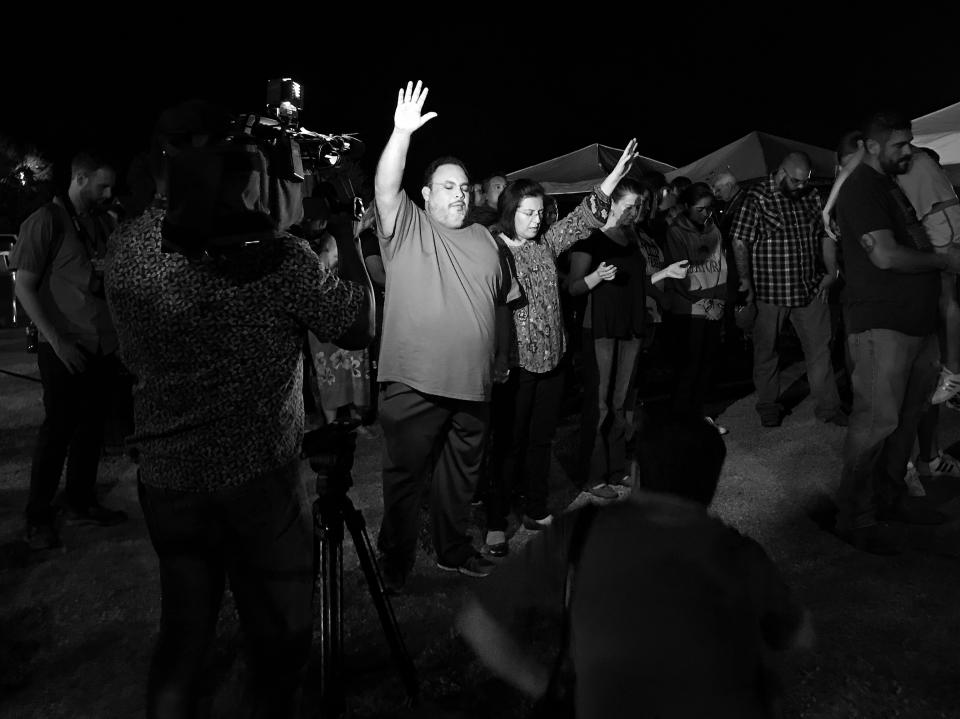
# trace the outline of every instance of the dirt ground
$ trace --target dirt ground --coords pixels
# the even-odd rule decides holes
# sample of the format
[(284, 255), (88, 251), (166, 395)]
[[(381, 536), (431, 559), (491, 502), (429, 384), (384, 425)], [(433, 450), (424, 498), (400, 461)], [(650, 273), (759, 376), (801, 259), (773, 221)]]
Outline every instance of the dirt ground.
[[(917, 549), (889, 559), (858, 552), (820, 528), (839, 476), (838, 458), (845, 430), (815, 421), (809, 400), (800, 401), (781, 428), (761, 430), (750, 396), (723, 401), (721, 423), (728, 427), (728, 459), (714, 511), (723, 519), (762, 542), (814, 616), (819, 643), (813, 652), (783, 658), (782, 671), (787, 691), (786, 716), (814, 719), (868, 717), (958, 717), (960, 702), (960, 614), (955, 609), (960, 590), (958, 521), (914, 538)], [(106, 504), (127, 510), (131, 520), (115, 528), (64, 527), (65, 551), (30, 556), (16, 540), (22, 524), (32, 446), (41, 415), (39, 384), (0, 373), (0, 717), (41, 718), (142, 717), (146, 672), (160, 617), (157, 566), (136, 499), (134, 467), (121, 455), (104, 459), (99, 488)], [(437, 571), (428, 542), (424, 540), (407, 592), (392, 601), (408, 649), (418, 672), (421, 703), (410, 709), (350, 543), (344, 543), (345, 659), (349, 674), (344, 687), (352, 712), (361, 717), (522, 717), (528, 708), (522, 698), (482, 668), (453, 630), (452, 618), (474, 580)], [(235, 610), (227, 593), (209, 675), (216, 687), (211, 716), (233, 717), (244, 673)], [(360, 433), (351, 498), (364, 514), (373, 539), (381, 514), (379, 471), (382, 437), (374, 426)], [(552, 476), (551, 508), (557, 511), (582, 502), (567, 479), (576, 444), (579, 418), (571, 405), (558, 430)], [(1, 331), (0, 369), (36, 377), (35, 358), (23, 352), (21, 331)], [(960, 515), (959, 487), (946, 481), (927, 485), (953, 516)], [(317, 716), (319, 665), (314, 656), (302, 716)], [(547, 622), (530, 630), (531, 648), (546, 660), (552, 655)], [(960, 438), (960, 416), (944, 410), (940, 434), (946, 446)], [(531, 532), (517, 528), (511, 546), (527, 541)], [(481, 519), (478, 511), (475, 534), (479, 547)]]

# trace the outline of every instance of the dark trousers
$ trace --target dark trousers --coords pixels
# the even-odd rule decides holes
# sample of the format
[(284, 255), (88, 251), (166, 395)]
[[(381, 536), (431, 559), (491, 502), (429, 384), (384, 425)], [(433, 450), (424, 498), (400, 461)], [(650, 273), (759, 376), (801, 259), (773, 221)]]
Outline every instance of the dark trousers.
[(312, 596), (315, 573), (312, 511), (299, 476), (299, 464), (295, 463), (260, 476), (239, 487), (204, 493), (164, 490), (139, 483), (139, 495), (151, 540), (159, 559), (161, 586), (161, 627), (148, 678), (147, 715), (150, 719), (194, 717), (203, 695), (212, 695), (212, 688), (203, 684), (207, 654), (213, 640), (227, 576), (247, 645), (250, 677), (242, 704), (250, 717), (299, 717), (300, 691), (312, 639)]
[(674, 388), (672, 402), (672, 411), (675, 416), (704, 416), (704, 400), (711, 378), (715, 359), (719, 348), (722, 322), (688, 315), (670, 315), (672, 342), (671, 358), (675, 367)]
[(530, 518), (541, 519), (547, 516), (548, 483), (552, 444), (562, 401), (565, 371), (562, 365), (549, 372), (534, 373), (518, 367), (512, 369), (508, 381), (495, 387), (492, 405), (492, 426), (493, 438), (489, 472), (491, 479), (491, 490), (486, 499), (488, 530), (505, 530), (512, 497), (516, 494), (523, 494), (523, 510)]
[(393, 572), (406, 574), (412, 569), (415, 559), (423, 479), (434, 462), (430, 504), (434, 546), (438, 561), (448, 566), (460, 566), (475, 552), (467, 530), (471, 502), (479, 479), (489, 418), (489, 402), (460, 400), (421, 393), (397, 381), (385, 384), (381, 395), (380, 418), (385, 440), (385, 453), (382, 477), (384, 515), (378, 538), (378, 547)]
[(906, 491), (903, 478), (921, 417), (929, 406), (928, 399), (937, 381), (939, 354), (936, 335), (913, 336), (886, 329), (875, 329), (849, 335), (847, 340), (852, 361), (853, 405), (843, 451), (844, 464), (837, 500), (839, 512), (838, 530), (848, 531), (876, 524), (876, 510), (896, 503)]
[(55, 513), (52, 505), (66, 461), (65, 502), (71, 506), (85, 507), (96, 501), (95, 487), (104, 434), (104, 427), (120, 372), (120, 365), (115, 355), (89, 355), (84, 371), (72, 375), (47, 342), (38, 345), (38, 363), (43, 391), (44, 419), (39, 432), (32, 462), (29, 497), (26, 512), (27, 521), (33, 524), (51, 523)]
[(589, 328), (583, 328), (581, 336), (582, 399), (579, 450), (577, 465), (573, 483), (580, 488), (588, 486), (591, 478), (591, 463), (596, 443), (599, 418), (599, 387), (600, 379), (592, 333)]

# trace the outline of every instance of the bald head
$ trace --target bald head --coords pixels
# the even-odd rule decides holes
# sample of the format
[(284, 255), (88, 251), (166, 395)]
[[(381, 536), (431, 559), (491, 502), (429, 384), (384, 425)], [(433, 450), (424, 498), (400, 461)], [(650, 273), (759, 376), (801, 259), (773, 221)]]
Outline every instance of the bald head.
[(810, 191), (809, 182), (812, 172), (809, 157), (803, 152), (794, 152), (787, 155), (781, 163), (775, 178), (782, 193), (792, 200), (799, 200)]
[(785, 171), (792, 176), (798, 176), (802, 174), (809, 177), (811, 170), (811, 165), (809, 157), (805, 153), (799, 152), (792, 152), (785, 157), (781, 163), (779, 169)]
[(736, 194), (739, 189), (739, 186), (736, 178), (731, 172), (722, 172), (715, 177), (712, 187), (714, 194), (720, 199), (725, 202), (729, 202)]

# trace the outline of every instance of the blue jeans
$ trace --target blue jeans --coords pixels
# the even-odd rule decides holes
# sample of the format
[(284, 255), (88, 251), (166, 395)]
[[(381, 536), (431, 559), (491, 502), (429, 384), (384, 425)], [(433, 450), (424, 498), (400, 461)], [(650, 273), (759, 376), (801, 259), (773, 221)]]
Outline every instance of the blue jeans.
[(853, 406), (843, 451), (844, 466), (837, 500), (839, 511), (838, 530), (848, 531), (876, 524), (877, 509), (897, 502), (906, 490), (903, 478), (916, 435), (918, 422), (926, 409), (939, 373), (939, 350), (935, 335), (916, 337), (885, 329), (875, 329), (849, 335), (848, 344), (852, 361)]
[(626, 422), (624, 407), (641, 346), (641, 339), (593, 338), (598, 375), (598, 393), (596, 398), (598, 411), (596, 429), (597, 433), (591, 469), (591, 482), (606, 482), (618, 480), (626, 474), (626, 442), (625, 438)]
[(147, 717), (152, 718), (193, 717), (201, 700), (213, 689), (203, 686), (207, 654), (214, 636), (227, 576), (247, 643), (250, 674), (243, 705), (252, 717), (299, 717), (300, 692), (312, 640), (312, 601), (315, 573), (312, 511), (299, 476), (299, 464), (295, 462), (239, 486), (210, 493), (182, 492), (139, 484), (140, 500), (152, 542), (159, 559), (161, 587), (161, 621), (159, 637), (151, 665), (147, 691)]
[(757, 411), (761, 413), (775, 407), (781, 391), (779, 383), (779, 357), (776, 350), (776, 341), (785, 323), (789, 320), (795, 328), (803, 350), (810, 391), (815, 403), (815, 416), (822, 420), (828, 420), (840, 410), (840, 400), (834, 375), (830, 350), (831, 326), (829, 306), (816, 299), (805, 307), (785, 307), (757, 301), (757, 316), (753, 330), (754, 357), (753, 378), (757, 393)]

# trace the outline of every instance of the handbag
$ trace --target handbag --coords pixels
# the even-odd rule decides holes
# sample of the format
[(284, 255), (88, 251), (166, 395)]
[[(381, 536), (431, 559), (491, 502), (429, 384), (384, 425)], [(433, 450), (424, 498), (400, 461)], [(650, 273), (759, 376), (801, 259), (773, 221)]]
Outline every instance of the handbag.
[(562, 608), (560, 642), (558, 652), (553, 663), (546, 691), (534, 704), (529, 719), (575, 719), (575, 676), (565, 670), (570, 638), (570, 610), (574, 587), (575, 576), (587, 532), (594, 519), (598, 508), (591, 503), (577, 513), (571, 535), (571, 541), (568, 549), (566, 571), (562, 599)]

